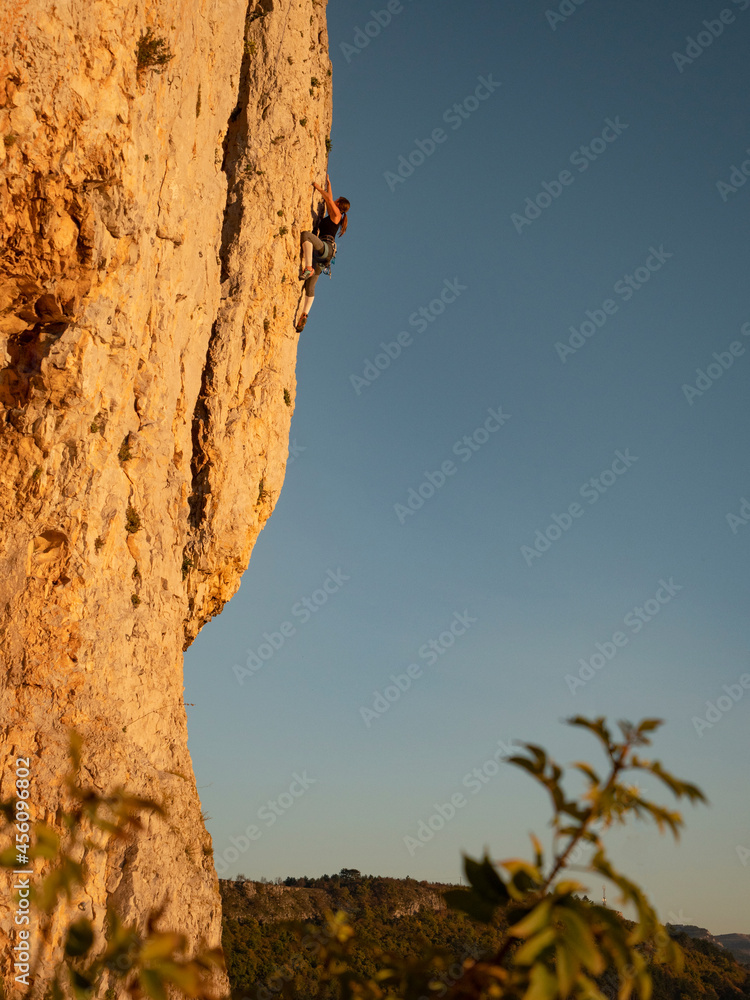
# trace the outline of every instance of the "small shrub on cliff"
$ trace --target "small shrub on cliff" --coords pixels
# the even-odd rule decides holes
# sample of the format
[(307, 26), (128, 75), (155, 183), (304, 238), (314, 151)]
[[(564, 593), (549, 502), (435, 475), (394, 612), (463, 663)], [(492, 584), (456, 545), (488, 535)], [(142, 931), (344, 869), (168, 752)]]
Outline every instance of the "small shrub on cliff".
[(118, 453), (118, 459), (121, 464), (123, 464), (133, 458), (130, 448), (129, 433), (123, 440)]
[(151, 27), (140, 35), (136, 50), (136, 57), (137, 69), (139, 73), (148, 70), (158, 73), (162, 73), (164, 68), (174, 57), (165, 38), (155, 36)]
[(288, 389), (284, 389), (283, 394), (284, 401), (287, 406), (291, 406), (291, 397)]
[(303, 127), (305, 127), (307, 124), (307, 118), (302, 118), (301, 120), (300, 118), (299, 124)]
[(134, 607), (138, 607), (140, 605), (141, 601), (140, 597), (136, 594), (132, 594), (131, 597), (131, 602), (133, 606)]
[(129, 505), (126, 512), (126, 520), (125, 525), (127, 533), (131, 534), (135, 533), (141, 529), (142, 525), (140, 516), (134, 508), (130, 505)]

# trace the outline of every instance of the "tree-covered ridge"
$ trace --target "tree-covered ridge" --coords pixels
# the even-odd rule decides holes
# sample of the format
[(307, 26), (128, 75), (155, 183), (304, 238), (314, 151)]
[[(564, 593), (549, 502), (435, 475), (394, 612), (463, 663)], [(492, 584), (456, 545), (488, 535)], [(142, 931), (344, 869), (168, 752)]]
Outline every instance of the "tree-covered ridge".
[[(323, 916), (307, 920), (305, 928), (298, 921), (279, 919), (279, 914), (294, 897), (332, 911), (347, 909), (357, 929), (357, 945), (350, 956), (356, 971), (372, 979), (378, 972), (371, 945), (414, 961), (429, 951), (445, 951), (450, 957), (435, 978), (446, 987), (431, 994), (439, 998), (457, 978), (463, 960), (495, 953), (508, 925), (501, 912), (492, 925), (480, 925), (458, 911), (430, 908), (426, 899), (450, 887), (411, 880), (363, 876), (353, 878), (326, 875), (320, 878), (288, 878), (281, 886), (251, 883), (257, 891), (247, 898), (243, 883), (221, 882), (225, 910), (223, 944), (229, 975), (235, 997), (262, 1000), (283, 995), (283, 986), (291, 987), (296, 1000), (310, 1000), (318, 995), (319, 965), (310, 945), (328, 934)], [(728, 951), (709, 942), (678, 933), (674, 936), (685, 952), (685, 964), (681, 975), (657, 966), (652, 971), (654, 982), (653, 1000), (739, 1000), (750, 995), (750, 968), (739, 964)], [(421, 900), (425, 903), (417, 913), (394, 917), (394, 913)], [(614, 995), (614, 978), (605, 974), (599, 982), (604, 993)], [(333, 985), (323, 995), (332, 1000), (340, 995)]]
[(245, 881), (240, 878), (232, 882), (220, 880), (224, 914), (230, 916), (250, 916), (261, 922), (273, 921), (322, 919), (326, 911), (342, 910), (356, 917), (364, 907), (383, 905), (392, 916), (401, 916), (416, 912), (423, 908), (446, 910), (443, 892), (455, 886), (438, 883), (418, 882), (410, 878), (402, 879), (364, 875), (351, 869), (345, 869), (333, 876), (287, 878), (274, 884)]

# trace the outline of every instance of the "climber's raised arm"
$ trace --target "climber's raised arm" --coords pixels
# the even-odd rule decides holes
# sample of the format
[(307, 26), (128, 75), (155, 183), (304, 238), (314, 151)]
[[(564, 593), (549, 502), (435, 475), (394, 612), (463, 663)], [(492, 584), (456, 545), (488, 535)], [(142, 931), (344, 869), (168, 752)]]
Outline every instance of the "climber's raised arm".
[(312, 182), (314, 187), (323, 197), (329, 215), (332, 221), (337, 224), (341, 221), (342, 213), (339, 207), (333, 199), (330, 179), (326, 175), (327, 186), (325, 190), (315, 182)]

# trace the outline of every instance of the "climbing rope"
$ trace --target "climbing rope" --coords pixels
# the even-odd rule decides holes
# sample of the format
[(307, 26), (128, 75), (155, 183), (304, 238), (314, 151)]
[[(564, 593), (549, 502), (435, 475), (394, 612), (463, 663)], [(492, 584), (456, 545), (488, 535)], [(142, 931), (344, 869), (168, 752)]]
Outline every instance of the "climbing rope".
[(274, 66), (274, 72), (275, 74), (285, 34), (288, 19), (290, 11), (292, 6), (293, 0), (291, 0), (287, 11), (281, 37)]

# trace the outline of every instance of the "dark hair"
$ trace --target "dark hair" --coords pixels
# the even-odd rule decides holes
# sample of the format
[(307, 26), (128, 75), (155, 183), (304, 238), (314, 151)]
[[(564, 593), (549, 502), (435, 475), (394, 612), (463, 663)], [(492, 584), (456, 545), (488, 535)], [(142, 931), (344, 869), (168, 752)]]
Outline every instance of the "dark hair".
[(341, 197), (336, 200), (336, 203), (342, 212), (342, 216), (340, 223), (339, 235), (344, 235), (347, 229), (348, 222), (347, 213), (350, 208), (350, 202), (345, 197)]

